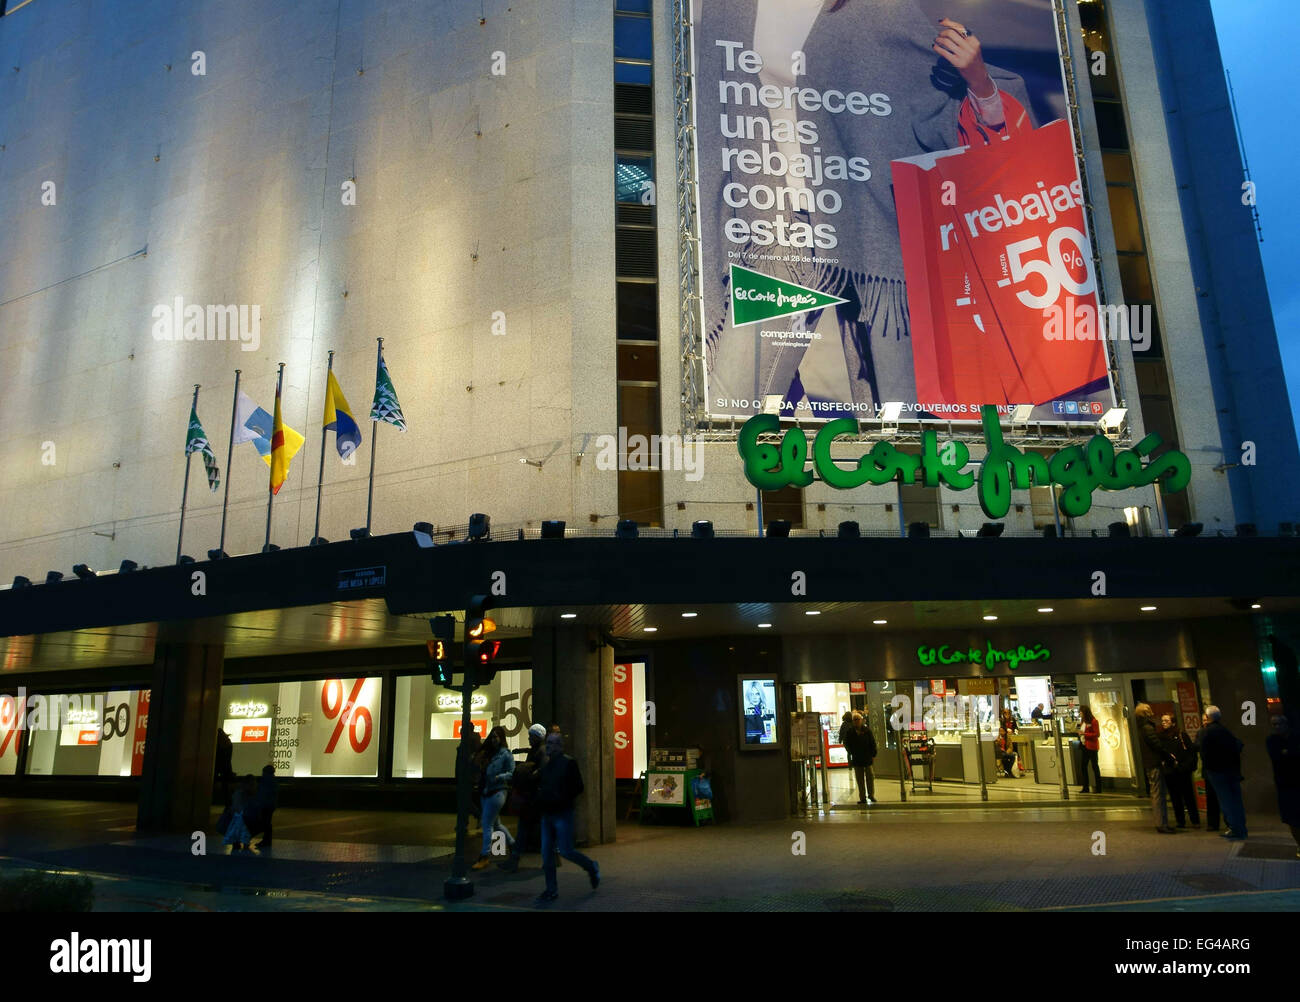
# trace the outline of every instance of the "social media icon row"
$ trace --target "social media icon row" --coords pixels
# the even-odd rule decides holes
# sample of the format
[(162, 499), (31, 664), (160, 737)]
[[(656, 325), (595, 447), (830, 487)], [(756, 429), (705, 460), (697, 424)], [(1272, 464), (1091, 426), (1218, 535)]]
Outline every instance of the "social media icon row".
[(1104, 411), (1103, 404), (1099, 402), (1079, 401), (1052, 401), (1053, 414), (1078, 415), (1101, 415)]

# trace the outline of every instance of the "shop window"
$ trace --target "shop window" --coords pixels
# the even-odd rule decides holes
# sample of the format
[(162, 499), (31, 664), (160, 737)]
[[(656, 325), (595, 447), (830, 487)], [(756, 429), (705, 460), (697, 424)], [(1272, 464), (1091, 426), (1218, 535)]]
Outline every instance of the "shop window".
[(635, 157), (624, 155), (616, 155), (616, 202), (642, 204), (647, 194), (653, 191), (653, 160), (649, 157)]
[(1127, 150), (1129, 145), (1122, 107), (1118, 101), (1099, 100), (1094, 103), (1096, 122), (1098, 129), (1100, 146), (1104, 149), (1117, 150)]
[(618, 339), (649, 341), (658, 341), (658, 284), (651, 282), (635, 282), (619, 281), (616, 286)]
[[(26, 708), (14, 706), (11, 696), (8, 711), (0, 704), (0, 725), (6, 719), (16, 723), (18, 713), (26, 709), (27, 774), (55, 776), (141, 776), (149, 713), (150, 690), (120, 690), (28, 697)], [(16, 760), (21, 733), (8, 735), (0, 732), (0, 743), (8, 737), (14, 759), (8, 759), (9, 747), (0, 752), (0, 774), (14, 775), (11, 765)]]
[(663, 525), (663, 482), (662, 473), (658, 471), (642, 471), (620, 470), (618, 474), (618, 495), (619, 519), (631, 519), (644, 526), (659, 527)]
[(379, 677), (355, 677), (279, 683), (247, 683), (222, 686), (220, 725), (233, 743), (233, 769), (237, 775), (259, 774), (265, 765), (274, 764), (276, 776), (309, 777), (378, 777), (379, 733), (382, 681)]
[(908, 484), (900, 486), (900, 493), (904, 522), (909, 525), (915, 522), (923, 522), (934, 528), (940, 528), (940, 497), (938, 488), (931, 488), (913, 484)]
[(1116, 248), (1120, 252), (1143, 252), (1144, 246), (1134, 189), (1126, 186), (1109, 185), (1107, 189)]
[(654, 345), (640, 345), (620, 344), (618, 348), (617, 373), (619, 380), (649, 381), (657, 381), (659, 376), (658, 348)]
[(762, 496), (764, 528), (772, 521), (785, 520), (790, 522), (792, 528), (803, 528), (805, 524), (804, 515), (803, 490), (793, 487), (784, 487), (774, 491), (763, 491)]

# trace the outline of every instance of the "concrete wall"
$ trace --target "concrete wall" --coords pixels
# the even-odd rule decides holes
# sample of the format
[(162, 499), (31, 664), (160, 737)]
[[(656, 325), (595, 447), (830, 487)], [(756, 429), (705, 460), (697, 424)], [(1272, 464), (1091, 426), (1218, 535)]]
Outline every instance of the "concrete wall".
[[(616, 476), (573, 461), (583, 434), (615, 431), (612, 161), (612, 13), (606, 0), (439, 0), (284, 0), (269, 7), (249, 0), (141, 0), (127, 5), (72, 0), (26, 6), (0, 22), (0, 163), (0, 491), (0, 580), (84, 561), (96, 567), (172, 561), (185, 462), (182, 450), (193, 384), (203, 384), (198, 409), (224, 475), (235, 368), (252, 399), (271, 411), (277, 362), (286, 361), (283, 416), (308, 439), (275, 503), (272, 540), (305, 546), (312, 534), (327, 351), (367, 439), (353, 467), (343, 465), (329, 442), (322, 535), (337, 539), (364, 522), (376, 337), (385, 337), (385, 355), (410, 429), (379, 428), (374, 531), (402, 530), (418, 519), (461, 525), (474, 510), (506, 522), (616, 512)], [(260, 342), (253, 352), (234, 342), (155, 341), (153, 308), (178, 296), (187, 304), (260, 305)], [(228, 552), (256, 551), (263, 539), (267, 468), (247, 444), (233, 460)], [(208, 493), (198, 462), (192, 474), (185, 549), (196, 556), (217, 544), (221, 495)], [(342, 185), (354, 177), (357, 204), (344, 205)], [(206, 75), (190, 72), (195, 51), (205, 53)], [(41, 204), (45, 181), (55, 183), (55, 205)], [(493, 334), (494, 312), (505, 313), (506, 334)]]

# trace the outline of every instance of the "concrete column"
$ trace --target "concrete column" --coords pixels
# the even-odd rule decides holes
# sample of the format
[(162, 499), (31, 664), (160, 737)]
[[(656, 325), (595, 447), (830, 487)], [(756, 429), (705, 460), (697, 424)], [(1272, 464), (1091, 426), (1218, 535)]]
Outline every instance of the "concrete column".
[(615, 841), (615, 809), (613, 685), (613, 648), (600, 645), (599, 633), (580, 625), (538, 629), (533, 635), (533, 719), (547, 726), (558, 723), (564, 735), (567, 753), (577, 759), (586, 790), (577, 803), (575, 841), (593, 844)]
[(141, 781), (136, 830), (143, 832), (189, 833), (198, 830), (207, 831), (210, 821), (216, 737), (224, 662), (223, 644), (174, 643), (157, 646), (150, 702), (150, 716)]

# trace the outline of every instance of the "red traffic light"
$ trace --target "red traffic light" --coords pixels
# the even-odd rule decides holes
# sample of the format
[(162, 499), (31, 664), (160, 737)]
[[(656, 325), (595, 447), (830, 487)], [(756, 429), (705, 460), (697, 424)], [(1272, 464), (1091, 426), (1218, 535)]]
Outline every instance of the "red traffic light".
[(493, 660), (497, 655), (501, 646), (501, 641), (494, 640), (474, 641), (471, 646), (471, 658), (485, 664)]

